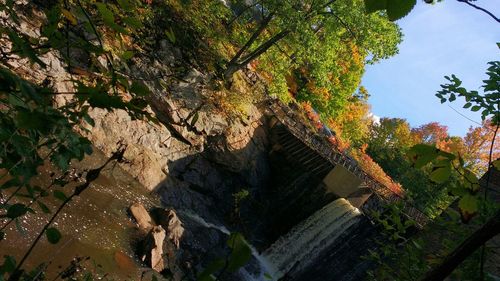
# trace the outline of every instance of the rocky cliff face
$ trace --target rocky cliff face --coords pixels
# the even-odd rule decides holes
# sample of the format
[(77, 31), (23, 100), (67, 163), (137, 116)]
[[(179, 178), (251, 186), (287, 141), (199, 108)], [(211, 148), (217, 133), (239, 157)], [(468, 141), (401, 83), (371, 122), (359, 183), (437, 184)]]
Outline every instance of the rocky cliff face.
[[(132, 120), (125, 111), (117, 110), (111, 112), (95, 108), (89, 113), (95, 120), (95, 125), (90, 130), (88, 136), (95, 145), (105, 153), (110, 154), (119, 141), (128, 145), (125, 157), (129, 162), (122, 167), (146, 187), (161, 198), (163, 206), (175, 209), (186, 228), (178, 254), (180, 266), (186, 274), (191, 279), (210, 262), (225, 255), (228, 235), (215, 228), (209, 227), (192, 218), (192, 214), (214, 225), (227, 226), (232, 230), (246, 232), (247, 236), (257, 235), (259, 217), (251, 209), (257, 210), (263, 188), (267, 183), (269, 176), (269, 166), (267, 158), (269, 148), (266, 121), (263, 111), (253, 104), (248, 104), (247, 116), (237, 116), (229, 114), (221, 109), (213, 99), (214, 91), (208, 89), (209, 77), (195, 69), (187, 70), (180, 79), (167, 79), (173, 75), (171, 68), (177, 67), (179, 63), (178, 51), (166, 42), (162, 42), (161, 48), (149, 56), (145, 55), (134, 59), (131, 71), (136, 77), (141, 77), (152, 92), (150, 98), (150, 109), (159, 120), (159, 124), (138, 120)], [(242, 203), (236, 202), (235, 194), (244, 190), (249, 192), (249, 201)]]

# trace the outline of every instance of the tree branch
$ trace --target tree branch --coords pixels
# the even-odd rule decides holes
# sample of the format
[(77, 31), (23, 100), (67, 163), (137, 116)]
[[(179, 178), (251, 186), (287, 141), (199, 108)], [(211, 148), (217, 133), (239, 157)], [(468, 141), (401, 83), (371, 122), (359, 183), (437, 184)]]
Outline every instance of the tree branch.
[(477, 230), (468, 238), (463, 242), (451, 253), (447, 256), (441, 264), (428, 272), (420, 281), (440, 281), (447, 277), (459, 265), (469, 256), (482, 245), (495, 236), (500, 233), (500, 211), (498, 211), (487, 223)]
[(472, 7), (485, 13), (491, 17), (492, 18), (499, 23), (500, 23), (500, 18), (497, 17), (492, 13), (484, 8), (481, 7), (476, 5), (469, 2), (469, 0), (458, 0), (456, 1), (464, 3)]

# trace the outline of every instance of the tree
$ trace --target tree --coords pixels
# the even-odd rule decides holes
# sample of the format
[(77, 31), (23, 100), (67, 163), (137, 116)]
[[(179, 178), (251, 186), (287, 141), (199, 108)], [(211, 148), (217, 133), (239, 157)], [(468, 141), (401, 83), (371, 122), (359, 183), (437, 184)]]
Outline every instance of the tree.
[(406, 120), (398, 118), (381, 118), (380, 124), (373, 124), (370, 128), (369, 137), (365, 140), (368, 145), (367, 152), (384, 170), (390, 177), (401, 184), (405, 188), (408, 198), (421, 210), (431, 218), (437, 216), (449, 203), (451, 199), (441, 185), (434, 183), (429, 180), (430, 170), (421, 170), (414, 167), (406, 155), (410, 148), (421, 141), (419, 135), (414, 133), (415, 129), (411, 129), (409, 124)]
[[(495, 132), (495, 127), (490, 120), (485, 120), (481, 127), (470, 127), (466, 135), (463, 139), (463, 149), (457, 150), (461, 155), (467, 167), (477, 175), (483, 174), (487, 171), (490, 149), (493, 148), (491, 159), (496, 159), (500, 158), (500, 136), (494, 136)], [(493, 147), (491, 147), (491, 143), (494, 138), (496, 138)]]
[(395, 118), (381, 118), (379, 124), (373, 124), (370, 129), (370, 138), (367, 142), (371, 148), (375, 148), (386, 147), (393, 149), (399, 149), (405, 151), (410, 147), (415, 144), (416, 144), (418, 140), (414, 134), (413, 136), (409, 123), (405, 119)]
[(340, 134), (341, 138), (345, 141), (356, 147), (361, 147), (361, 146), (368, 135), (370, 126), (372, 126), (373, 120), (370, 115), (370, 106), (368, 103), (369, 94), (365, 88), (361, 86), (357, 94), (354, 95), (349, 99), (346, 107), (337, 117), (328, 119), (328, 125), (335, 130), (337, 134)]
[(373, 61), (393, 55), (397, 52), (396, 46), (400, 41), (401, 35), (397, 27), (386, 19), (382, 13), (367, 15), (364, 12), (362, 1), (344, 1), (332, 0), (310, 1), (278, 1), (268, 0), (259, 2), (259, 9), (262, 14), (262, 19), (257, 21), (257, 25), (251, 36), (227, 64), (224, 76), (228, 81), (235, 72), (241, 69), (286, 38), (288, 57), (300, 65), (308, 63), (313, 64), (318, 63), (318, 57), (313, 57), (320, 55), (326, 63), (331, 61), (327, 56), (332, 54), (332, 48), (336, 48), (339, 44), (332, 44), (332, 40), (337, 42), (348, 37), (354, 38), (360, 46), (373, 56)]
[(449, 138), (447, 126), (441, 125), (437, 122), (432, 122), (427, 124), (422, 125), (418, 128), (412, 129), (412, 133), (420, 140), (418, 141), (429, 144), (435, 144), (439, 147), (440, 143), (445, 141)]

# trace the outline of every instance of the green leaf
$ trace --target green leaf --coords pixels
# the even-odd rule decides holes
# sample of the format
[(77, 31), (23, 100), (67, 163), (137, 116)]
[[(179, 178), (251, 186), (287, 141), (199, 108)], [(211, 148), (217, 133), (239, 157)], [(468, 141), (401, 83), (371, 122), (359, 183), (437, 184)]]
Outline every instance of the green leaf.
[(448, 180), (451, 174), (451, 167), (449, 166), (445, 166), (443, 167), (439, 167), (434, 170), (430, 175), (430, 179), (434, 182), (438, 183), (442, 183)]
[(62, 201), (66, 201), (68, 198), (65, 194), (64, 192), (57, 190), (56, 189), (53, 193), (54, 197)]
[(59, 242), (62, 236), (60, 232), (55, 228), (51, 227), (53, 228), (47, 228), (47, 229), (45, 233), (48, 240), (51, 244), (55, 244)]
[(132, 28), (138, 29), (143, 27), (143, 25), (141, 21), (134, 17), (126, 17), (122, 19), (124, 23), (128, 26)]
[(225, 265), (225, 260), (221, 259), (217, 259), (208, 264), (207, 267), (198, 275), (197, 280), (200, 281), (212, 281), (216, 280), (213, 276), (213, 274), (222, 269)]
[(97, 8), (105, 24), (109, 26), (115, 24), (115, 21), (114, 16), (112, 11), (108, 9), (107, 5), (104, 3), (96, 3)]
[(88, 114), (85, 114), (84, 113), (83, 118), (90, 126), (94, 127), (95, 125), (95, 123), (92, 117)]
[(21, 99), (15, 95), (13, 94), (9, 94), (8, 101), (10, 105), (15, 106), (26, 108), (28, 108), (28, 105)]
[(478, 201), (477, 197), (470, 194), (466, 194), (460, 199), (458, 205), (461, 211), (465, 213), (472, 214), (476, 213), (478, 209)]
[(438, 154), (439, 150), (435, 147), (430, 145), (424, 144), (418, 144), (416, 145), (415, 145), (409, 150), (408, 155), (416, 168), (421, 168), (432, 161), (438, 157)]
[(121, 56), (122, 59), (126, 61), (131, 59), (134, 55), (134, 52), (132, 51), (125, 51)]
[(468, 169), (464, 169), (464, 170), (463, 174), (467, 182), (466, 186), (467, 188), (473, 190), (471, 191), (476, 191), (480, 188), (479, 184), (479, 180), (475, 174), (471, 171)]
[(492, 164), (497, 170), (500, 170), (500, 159), (493, 161)]
[(108, 8), (106, 4), (102, 3), (96, 3), (97, 8), (103, 20), (104, 24), (116, 31), (120, 33), (127, 34), (128, 32), (121, 26), (116, 23), (115, 22), (115, 18), (113, 12)]
[(62, 146), (57, 149), (57, 153), (52, 154), (50, 158), (52, 162), (53, 163), (63, 171), (65, 171), (68, 169), (71, 158), (71, 152), (66, 147)]
[(477, 177), (473, 172), (468, 169), (465, 169), (464, 171), (464, 175), (468, 182), (475, 184), (478, 184), (479, 182), (478, 178)]
[(230, 272), (234, 272), (244, 265), (250, 260), (251, 256), (251, 250), (248, 244), (245, 240), (242, 234), (238, 233), (232, 233), (227, 242), (228, 246), (232, 249), (231, 255), (230, 255), (228, 264), (227, 269)]
[(121, 8), (126, 11), (131, 11), (132, 7), (132, 5), (129, 0), (117, 0), (118, 3)]
[(404, 17), (409, 14), (409, 13), (413, 8), (416, 4), (416, 0), (387, 0), (387, 14), (390, 20), (393, 21), (400, 19)]
[(445, 157), (448, 162), (456, 159), (456, 155), (452, 154), (454, 153), (450, 153), (440, 150), (439, 149), (438, 155), (441, 156)]
[(170, 27), (168, 31), (166, 29), (165, 33), (167, 37), (171, 43), (175, 43), (176, 41), (175, 33), (174, 32), (171, 27)]
[(472, 104), (469, 102), (467, 102), (463, 107), (463, 108), (467, 108), (471, 107)]
[(465, 188), (461, 187), (455, 187), (453, 188), (449, 188), (449, 193), (450, 191), (453, 196), (462, 196), (466, 194), (468, 194), (468, 192)]
[(474, 106), (471, 108), (471, 111), (476, 112), (480, 110), (481, 108), (481, 106), (476, 106), (478, 105)]
[(50, 209), (43, 203), (39, 201), (37, 201), (37, 203), (40, 208), (43, 212), (49, 214), (47, 213), (51, 213)]
[(377, 11), (386, 9), (387, 5), (387, 0), (366, 0), (364, 1), (365, 5), (365, 8), (367, 13), (371, 13)]
[(18, 186), (22, 183), (20, 181), (18, 177), (14, 178), (13, 178), (7, 181), (0, 186), (0, 189), (7, 189), (11, 187)]
[(18, 217), (22, 216), (28, 212), (29, 208), (25, 205), (20, 203), (16, 203), (16, 204), (10, 206), (7, 211), (7, 214), (6, 214), (8, 218), (14, 219)]
[(0, 272), (5, 273), (10, 273), (14, 271), (16, 267), (16, 262), (14, 257), (5, 255), (7, 256), (4, 256), (4, 262), (0, 267)]
[(135, 81), (133, 81), (131, 86), (130, 91), (135, 94), (141, 96), (145, 96), (151, 94), (151, 93), (148, 87), (143, 83)]
[(47, 116), (41, 113), (37, 112), (32, 112), (28, 110), (20, 110), (17, 115), (16, 118), (16, 122), (19, 128), (23, 129), (36, 130), (46, 130), (48, 127), (49, 123), (47, 119)]

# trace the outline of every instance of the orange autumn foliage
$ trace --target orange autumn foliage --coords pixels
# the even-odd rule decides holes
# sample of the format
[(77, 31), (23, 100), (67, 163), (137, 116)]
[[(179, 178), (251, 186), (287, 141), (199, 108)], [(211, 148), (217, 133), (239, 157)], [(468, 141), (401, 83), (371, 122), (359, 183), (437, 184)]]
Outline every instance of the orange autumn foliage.
[(346, 140), (343, 136), (343, 126), (334, 120), (333, 119), (329, 119), (328, 121), (328, 125), (336, 134), (335, 140), (330, 140), (331, 143), (334, 144), (338, 151), (343, 152), (347, 151), (350, 147), (351, 146), (350, 142)]
[(414, 134), (421, 142), (429, 144), (435, 144), (439, 148), (446, 147), (446, 141), (448, 141), (448, 130), (447, 126), (441, 125), (437, 122), (430, 122), (412, 130), (412, 134)]
[[(469, 169), (479, 175), (483, 174), (487, 170), (490, 150), (495, 128), (491, 124), (490, 120), (486, 120), (480, 127), (470, 127), (464, 138), (456, 137), (450, 137), (447, 131), (447, 127), (435, 122), (428, 123), (412, 130), (412, 135), (420, 142), (437, 145), (435, 146), (444, 151), (460, 155)], [(496, 159), (500, 157), (500, 136), (497, 135), (492, 153), (492, 159)]]
[(314, 110), (310, 102), (301, 102), (301, 105), (304, 110), (305, 113), (307, 118), (308, 118), (316, 129), (320, 129), (323, 127), (323, 123), (321, 122), (320, 117)]
[[(464, 159), (464, 161), (470, 165), (473, 171), (479, 175), (487, 170), (489, 159), (489, 155), (495, 130), (495, 126), (493, 126), (489, 120), (486, 120), (481, 127), (470, 127), (468, 132), (463, 139), (464, 144), (463, 151), (459, 152)], [(492, 159), (494, 160), (500, 158), (500, 135), (496, 134), (495, 141), (492, 151)]]

